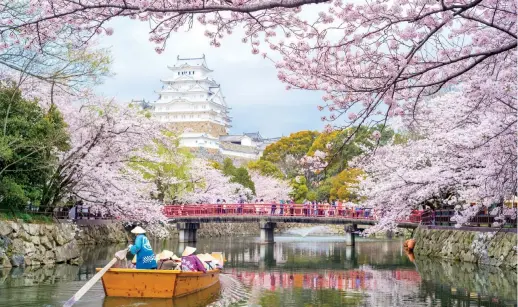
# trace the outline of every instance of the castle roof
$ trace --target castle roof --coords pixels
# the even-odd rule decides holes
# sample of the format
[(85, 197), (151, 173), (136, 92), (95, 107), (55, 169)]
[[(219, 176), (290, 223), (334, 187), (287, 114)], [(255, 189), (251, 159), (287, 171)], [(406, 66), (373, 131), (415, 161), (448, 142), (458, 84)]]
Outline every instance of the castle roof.
[(187, 67), (199, 67), (204, 69), (208, 71), (213, 71), (209, 69), (205, 59), (205, 54), (201, 57), (187, 58), (181, 58), (178, 54), (176, 64), (173, 66), (168, 66), (169, 69), (174, 70)]
[(245, 133), (243, 134), (249, 137), (254, 141), (258, 142), (263, 140), (263, 138), (260, 134), (259, 132), (254, 132), (250, 133)]

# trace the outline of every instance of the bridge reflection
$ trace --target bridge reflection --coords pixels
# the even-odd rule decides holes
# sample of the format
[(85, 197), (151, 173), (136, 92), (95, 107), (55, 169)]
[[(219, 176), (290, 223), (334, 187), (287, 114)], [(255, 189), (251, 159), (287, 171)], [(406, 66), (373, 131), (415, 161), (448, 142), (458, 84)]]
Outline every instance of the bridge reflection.
[[(376, 269), (409, 268), (416, 268), (405, 254), (401, 244), (401, 249), (388, 248), (395, 245), (393, 241), (363, 241), (357, 246), (346, 246), (345, 242), (318, 242), (319, 238), (315, 237), (313, 242), (303, 241), (296, 241), (279, 242), (275, 244), (263, 244), (242, 240), (232, 240), (231, 244), (224, 246), (212, 241), (206, 241), (188, 244), (196, 247), (201, 251), (220, 251), (226, 256), (226, 267), (257, 268), (265, 269), (272, 268), (295, 269), (305, 269), (309, 268), (316, 269), (347, 270), (356, 269), (363, 265), (367, 264)], [(179, 243), (174, 251), (181, 253), (187, 244)]]
[[(315, 289), (355, 290), (376, 290), (380, 281), (376, 278), (378, 274), (374, 271), (368, 268), (359, 270), (337, 271), (333, 270), (326, 271), (304, 272), (276, 271), (256, 271), (246, 270), (239, 268), (232, 268), (230, 269), (225, 269), (225, 273), (230, 273), (236, 277), (246, 285), (250, 287), (266, 289), (274, 291), (279, 289), (292, 288)], [(417, 271), (409, 270), (395, 270), (390, 272), (390, 278), (399, 281), (407, 281), (415, 287), (421, 282), (421, 277)]]

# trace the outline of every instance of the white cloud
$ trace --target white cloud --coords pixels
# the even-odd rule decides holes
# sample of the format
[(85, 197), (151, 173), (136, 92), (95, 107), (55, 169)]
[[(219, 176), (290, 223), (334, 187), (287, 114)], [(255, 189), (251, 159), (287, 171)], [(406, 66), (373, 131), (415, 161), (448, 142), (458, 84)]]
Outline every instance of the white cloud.
[(160, 79), (170, 76), (167, 66), (174, 64), (178, 55), (185, 57), (197, 57), (205, 54), (209, 68), (214, 69), (213, 78), (221, 85), (228, 104), (232, 107), (233, 124), (232, 133), (258, 130), (265, 136), (278, 136), (305, 129), (320, 129), (324, 126), (320, 119), (321, 114), (316, 107), (320, 102), (321, 93), (306, 91), (286, 91), (285, 86), (277, 78), (277, 73), (273, 63), (251, 53), (250, 45), (241, 44), (241, 35), (236, 33), (224, 39), (220, 48), (210, 47), (208, 38), (203, 35), (204, 28), (195, 26), (190, 32), (173, 34), (169, 40), (165, 51), (159, 55), (154, 50), (156, 45), (148, 41), (148, 24), (128, 19), (116, 19), (109, 24), (114, 30), (114, 35), (100, 38), (100, 47), (110, 47), (114, 61), (112, 69), (116, 75), (97, 88), (98, 93), (116, 98), (121, 101), (144, 98), (152, 101), (157, 98), (156, 91), (161, 88)]

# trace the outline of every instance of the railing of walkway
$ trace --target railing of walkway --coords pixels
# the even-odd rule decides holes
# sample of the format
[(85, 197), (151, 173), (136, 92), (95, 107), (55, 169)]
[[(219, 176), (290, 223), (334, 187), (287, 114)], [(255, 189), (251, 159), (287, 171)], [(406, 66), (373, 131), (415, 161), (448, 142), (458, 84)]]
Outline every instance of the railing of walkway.
[[(314, 205), (292, 204), (276, 205), (268, 204), (197, 204), (195, 205), (173, 205), (164, 207), (164, 214), (168, 217), (172, 218), (176, 217), (217, 216), (266, 216), (307, 217), (330, 218), (366, 219), (375, 220), (375, 214), (371, 208), (356, 209), (352, 209), (327, 205)], [(419, 223), (421, 220), (421, 215), (422, 211), (414, 211), (404, 222)]]
[(105, 215), (101, 214), (98, 210), (93, 210), (91, 207), (87, 206), (78, 205), (70, 208), (68, 207), (56, 207), (36, 206), (30, 204), (22, 208), (18, 208), (15, 210), (0, 210), (1, 213), (9, 214), (13, 215), (20, 214), (27, 214), (35, 216), (45, 216), (49, 218), (54, 218), (60, 220), (70, 219), (73, 220), (109, 220), (114, 218), (110, 215)]
[[(455, 214), (455, 210), (451, 209), (443, 209), (441, 210), (428, 210), (423, 212), (422, 215), (421, 224), (425, 225), (446, 226), (453, 226), (457, 223), (450, 220)], [(481, 227), (491, 227), (495, 221), (495, 216), (490, 215), (483, 212), (480, 212), (479, 214), (470, 219), (469, 223), (462, 226)], [(513, 218), (510, 216), (506, 216), (505, 219), (504, 227), (517, 228), (517, 219)]]

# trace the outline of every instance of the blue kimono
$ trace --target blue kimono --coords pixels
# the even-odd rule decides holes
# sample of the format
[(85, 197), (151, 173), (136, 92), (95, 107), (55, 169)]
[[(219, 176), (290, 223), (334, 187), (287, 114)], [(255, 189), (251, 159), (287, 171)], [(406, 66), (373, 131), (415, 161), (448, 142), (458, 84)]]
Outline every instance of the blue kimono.
[(143, 234), (138, 234), (135, 240), (135, 244), (130, 248), (130, 252), (136, 255), (137, 259), (136, 266), (137, 269), (155, 269), (157, 266), (156, 257), (152, 249), (149, 241), (147, 237)]

